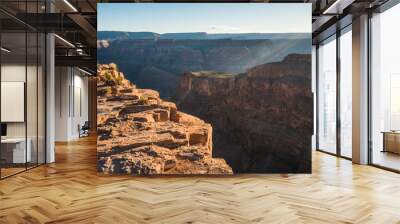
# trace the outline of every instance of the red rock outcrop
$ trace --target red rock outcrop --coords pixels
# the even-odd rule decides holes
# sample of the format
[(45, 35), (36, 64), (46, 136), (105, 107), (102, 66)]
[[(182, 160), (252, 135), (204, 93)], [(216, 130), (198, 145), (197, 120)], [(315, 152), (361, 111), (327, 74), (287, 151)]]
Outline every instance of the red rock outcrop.
[(195, 72), (186, 72), (181, 80), (175, 101), (181, 110), (194, 115), (212, 124), (214, 131), (214, 156), (224, 158), (236, 173), (311, 173), (311, 138), (313, 127), (313, 101), (311, 89), (311, 55), (292, 54), (280, 62), (268, 63), (257, 66), (239, 74), (223, 74), (216, 72), (205, 71)]
[(134, 84), (130, 83), (118, 69), (115, 64), (98, 66), (98, 168), (99, 172), (111, 174), (218, 174), (231, 174), (232, 170), (223, 159), (212, 158), (212, 129), (211, 125), (198, 118), (179, 111), (174, 103), (161, 100), (158, 92), (150, 89), (138, 89)]

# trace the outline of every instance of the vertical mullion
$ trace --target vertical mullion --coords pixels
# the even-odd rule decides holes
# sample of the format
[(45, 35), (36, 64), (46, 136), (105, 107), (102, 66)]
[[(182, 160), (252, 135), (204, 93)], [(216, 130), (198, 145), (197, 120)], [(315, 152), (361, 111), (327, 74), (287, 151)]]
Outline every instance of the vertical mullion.
[(315, 109), (316, 117), (316, 127), (316, 148), (318, 151), (319, 147), (319, 44), (317, 44), (316, 47), (316, 74), (315, 78), (316, 78), (315, 82), (316, 88), (316, 102), (315, 100), (316, 106), (316, 111)]
[[(44, 57), (43, 55), (44, 61), (44, 79), (42, 79), (42, 82), (44, 82), (44, 137), (43, 135), (44, 141), (44, 162), (46, 165), (47, 161), (47, 153), (48, 149), (47, 148), (48, 144), (47, 139), (47, 124), (48, 126), (47, 117), (47, 91), (48, 93), (47, 86), (48, 75), (47, 60), (48, 60), (47, 55), (48, 34), (45, 30), (44, 37)], [(44, 2), (45, 6), (45, 13), (48, 13), (48, 8), (50, 4), (47, 0)], [(43, 73), (42, 76), (43, 78)]]
[(79, 101), (80, 99), (79, 103), (80, 101), (80, 107), (79, 105), (80, 111), (80, 117), (82, 117), (82, 90), (80, 87), (80, 97)]
[(341, 34), (340, 30), (337, 30), (336, 35), (336, 152), (337, 156), (341, 157), (341, 113), (341, 109), (340, 105), (341, 101), (341, 87), (340, 89), (341, 81), (341, 67), (340, 60), (341, 62), (340, 55), (340, 38)]
[(72, 67), (72, 86), (71, 90), (72, 96), (72, 114), (73, 116), (72, 115), (73, 119), (74, 119), (76, 115), (75, 112), (75, 67)]
[[(48, 40), (47, 42), (48, 35), (47, 31), (44, 35), (44, 57), (43, 55), (44, 61), (44, 77), (42, 80), (43, 83), (44, 81), (44, 98), (43, 103), (44, 101), (44, 106), (42, 106), (42, 110), (44, 107), (44, 137), (43, 135), (44, 143), (44, 163), (47, 163), (47, 144), (48, 146), (47, 139), (47, 123), (48, 125), (47, 118), (47, 80), (48, 76), (47, 67), (47, 46)], [(46, 6), (46, 14), (47, 12), (47, 4)]]
[(372, 86), (372, 65), (371, 61), (372, 51), (372, 35), (371, 30), (372, 32), (371, 26), (372, 12), (370, 11), (368, 12), (367, 29), (367, 45), (368, 49), (367, 58), (367, 67), (368, 65), (367, 74), (367, 81), (368, 85), (367, 94), (367, 109), (368, 107), (367, 116), (368, 121), (367, 127), (367, 131), (368, 135), (367, 139), (368, 143), (367, 145), (368, 149), (368, 164), (373, 164), (373, 160), (372, 135)]
[[(27, 151), (28, 147), (27, 134), (28, 130), (27, 125), (28, 125), (27, 112), (27, 91), (28, 71), (28, 27), (26, 23), (25, 28), (25, 72), (25, 83), (24, 94), (25, 98), (24, 103), (24, 109), (25, 129), (25, 170), (27, 170), (27, 158), (28, 160)], [(27, 21), (27, 12), (28, 14), (27, 7), (28, 9), (27, 4), (28, 4), (27, 0), (25, 2), (25, 21)]]
[[(1, 71), (2, 65), (2, 53), (0, 50), (0, 124), (2, 124), (1, 119), (1, 109), (2, 111), (1, 104), (1, 85), (2, 75)], [(1, 174), (2, 168), (2, 164), (1, 160), (2, 144), (0, 144), (0, 179), (2, 179), (2, 172)], [(0, 23), (0, 48), (2, 45), (2, 34), (1, 30), (2, 26), (2, 23)], [(0, 135), (1, 137), (1, 133)]]
[[(36, 55), (37, 59), (36, 64), (36, 166), (38, 166), (39, 162), (39, 136), (38, 138), (39, 132), (39, 83), (39, 58), (39, 34), (37, 30), (36, 32)], [(39, 13), (39, 9), (38, 4), (39, 6), (39, 1), (37, 0), (36, 3), (36, 12)]]
[[(62, 91), (62, 78), (64, 75), (63, 76), (63, 71), (61, 71), (59, 76), (58, 77), (58, 83), (60, 91), (59, 92), (59, 115), (61, 119), (62, 116), (62, 93), (61, 95)], [(68, 67), (67, 69), (67, 74), (68, 72)], [(69, 85), (68, 86), (69, 88)]]

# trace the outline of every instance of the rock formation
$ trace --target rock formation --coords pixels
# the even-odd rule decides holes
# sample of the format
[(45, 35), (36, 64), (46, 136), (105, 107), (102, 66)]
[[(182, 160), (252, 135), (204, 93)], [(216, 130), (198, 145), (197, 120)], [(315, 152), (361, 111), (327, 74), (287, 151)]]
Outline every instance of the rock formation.
[(269, 63), (257, 66), (241, 74), (223, 74), (215, 72), (186, 72), (181, 80), (178, 93), (175, 100), (181, 110), (194, 115), (212, 124), (214, 131), (214, 156), (224, 158), (236, 173), (255, 173), (276, 172), (299, 173), (311, 172), (311, 138), (313, 126), (313, 101), (311, 89), (311, 55), (294, 54), (287, 56), (282, 62)]
[(98, 65), (98, 171), (110, 174), (137, 174), (141, 175), (152, 174), (231, 174), (232, 170), (223, 159), (212, 158), (213, 145), (212, 140), (212, 129), (211, 125), (198, 118), (179, 111), (174, 103), (163, 101), (159, 96), (159, 92), (148, 89), (140, 89), (126, 79), (123, 74), (119, 72), (115, 64)]
[(163, 99), (169, 99), (174, 95), (182, 74), (186, 71), (199, 71), (206, 70), (221, 71), (235, 73), (241, 73), (251, 68), (264, 63), (271, 62), (281, 61), (286, 55), (294, 53), (306, 53), (310, 52), (310, 37), (302, 39), (230, 39), (231, 37), (220, 39), (179, 39), (191, 34), (181, 34), (167, 35), (168, 37), (177, 39), (157, 39), (157, 34), (143, 33), (143, 35), (135, 34), (144, 39), (125, 39), (128, 34), (109, 40), (98, 40), (98, 55), (99, 63), (103, 63), (118, 62), (119, 69), (127, 74), (127, 78), (142, 88), (150, 88), (158, 91)]

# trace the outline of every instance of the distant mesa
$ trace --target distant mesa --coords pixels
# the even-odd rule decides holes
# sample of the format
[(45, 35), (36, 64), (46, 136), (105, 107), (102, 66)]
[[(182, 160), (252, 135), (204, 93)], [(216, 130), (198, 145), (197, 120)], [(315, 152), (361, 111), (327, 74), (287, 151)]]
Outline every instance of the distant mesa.
[(311, 50), (311, 38), (304, 38), (310, 34), (218, 34), (196, 33), (181, 33), (159, 34), (146, 32), (140, 33), (118, 32), (105, 32), (99, 31), (98, 58), (100, 64), (106, 64), (118, 61), (119, 69), (125, 73), (129, 79), (142, 88), (156, 89), (160, 94), (161, 98), (170, 100), (175, 93), (181, 77), (186, 71), (212, 71), (230, 73), (243, 73), (252, 68), (266, 63), (282, 61), (288, 54), (309, 54)]
[(180, 33), (168, 33), (162, 34), (151, 32), (135, 32), (113, 31), (97, 31), (97, 40), (111, 40), (146, 39), (173, 39), (177, 40), (190, 39), (206, 40), (215, 39), (234, 39), (238, 40), (261, 39), (311, 39), (311, 33), (227, 33), (211, 34), (204, 32)]

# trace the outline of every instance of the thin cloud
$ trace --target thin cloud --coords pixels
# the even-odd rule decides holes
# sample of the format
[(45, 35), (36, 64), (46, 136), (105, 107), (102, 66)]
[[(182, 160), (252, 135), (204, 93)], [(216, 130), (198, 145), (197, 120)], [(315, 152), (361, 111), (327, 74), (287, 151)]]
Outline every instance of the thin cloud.
[(221, 26), (213, 25), (209, 27), (209, 32), (212, 33), (228, 33), (240, 31), (240, 28), (236, 27), (228, 26)]

